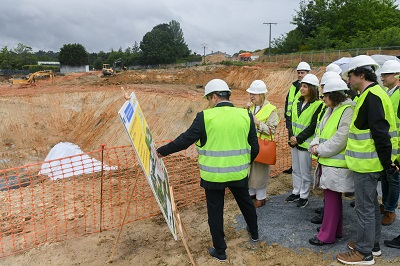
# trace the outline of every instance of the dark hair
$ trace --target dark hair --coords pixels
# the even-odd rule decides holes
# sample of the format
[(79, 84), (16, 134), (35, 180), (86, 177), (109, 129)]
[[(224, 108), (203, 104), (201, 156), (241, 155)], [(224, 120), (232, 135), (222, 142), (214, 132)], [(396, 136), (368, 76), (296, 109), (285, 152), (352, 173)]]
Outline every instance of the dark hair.
[(341, 94), (343, 93), (336, 91), (332, 91), (334, 92), (329, 92), (329, 98), (332, 102), (334, 106), (340, 105), (339, 104), (347, 99), (347, 96), (345, 94)]
[[(318, 92), (318, 87), (307, 83), (301, 83), (307, 85), (308, 89), (309, 87), (310, 93), (310, 102), (313, 102), (319, 99)], [(302, 96), (300, 96), (299, 100), (302, 101), (304, 101), (304, 97)]]
[(230, 91), (219, 91), (217, 92), (213, 92), (208, 95), (212, 96), (210, 95), (214, 94), (218, 96), (216, 97), (220, 97), (218, 98), (225, 100), (229, 100), (231, 93)]
[(374, 71), (376, 69), (372, 66), (367, 66), (365, 67), (358, 67), (353, 70), (349, 72), (349, 74), (352, 73), (356, 76), (364, 75), (365, 80), (377, 83), (377, 76)]

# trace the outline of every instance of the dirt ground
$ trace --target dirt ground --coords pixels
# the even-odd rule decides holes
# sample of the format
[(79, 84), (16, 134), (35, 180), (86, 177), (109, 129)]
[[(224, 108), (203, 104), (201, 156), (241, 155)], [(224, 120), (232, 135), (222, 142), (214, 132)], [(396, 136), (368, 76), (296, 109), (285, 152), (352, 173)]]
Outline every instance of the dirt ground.
[[(129, 71), (105, 78), (98, 72), (57, 76), (53, 82), (41, 80), (34, 84), (23, 87), (9, 84), (7, 79), (0, 81), (0, 114), (2, 121), (0, 128), (0, 169), (42, 161), (52, 146), (62, 141), (69, 141), (78, 144), (84, 152), (98, 149), (101, 142), (108, 146), (129, 145), (127, 138), (120, 137), (125, 134), (116, 115), (123, 103), (121, 87), (136, 94), (152, 131), (154, 139), (160, 141), (174, 138), (189, 126), (196, 113), (205, 107), (205, 102), (201, 100), (205, 83), (212, 78), (224, 78), (233, 90), (232, 101), (237, 105), (244, 105), (247, 101), (246, 89), (254, 79), (262, 79), (266, 81), (269, 91), (268, 98), (282, 110), (285, 97), (290, 84), (296, 78), (293, 69), (272, 67), (213, 67), (152, 71)], [(119, 230), (112, 230), (55, 243), (49, 243), (27, 251), (0, 259), (0, 265), (179, 265), (191, 265), (182, 241), (175, 241), (170, 233), (163, 217), (159, 216), (134, 222), (124, 226), (112, 262), (109, 261)], [(228, 248), (227, 252), (229, 265), (341, 265), (334, 261), (323, 261), (324, 255), (307, 249), (295, 250), (284, 248), (275, 243), (263, 242), (252, 244), (244, 230), (239, 231), (235, 230), (236, 217), (240, 212), (231, 195), (227, 195), (225, 209), (225, 230)], [(189, 235), (188, 246), (197, 265), (220, 265), (207, 254), (207, 247), (212, 246), (207, 221), (205, 202), (200, 202), (180, 209), (181, 217)], [(269, 196), (287, 193), (291, 186), (291, 176), (283, 174), (270, 180), (269, 189)], [(393, 262), (379, 261), (379, 265), (398, 265), (399, 261)], [(320, 77), (324, 69), (316, 69), (315, 73)]]

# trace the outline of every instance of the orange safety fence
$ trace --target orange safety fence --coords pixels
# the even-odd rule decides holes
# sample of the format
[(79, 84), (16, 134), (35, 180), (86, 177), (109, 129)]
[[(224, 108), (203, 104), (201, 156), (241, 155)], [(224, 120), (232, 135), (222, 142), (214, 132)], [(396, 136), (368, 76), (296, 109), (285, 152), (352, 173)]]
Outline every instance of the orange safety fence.
[[(124, 216), (129, 198), (133, 192), (131, 204), (125, 222), (128, 223), (160, 214), (160, 210), (132, 147), (133, 146), (104, 147), (100, 149), (79, 155), (2, 170), (0, 170), (0, 257), (11, 255), (47, 243), (66, 240), (119, 227)], [(200, 180), (196, 148), (192, 145), (189, 149), (163, 158), (178, 208), (205, 200), (203, 189), (199, 186)], [(271, 167), (271, 176), (276, 176), (291, 165), (290, 149), (287, 144), (287, 133), (283, 122), (277, 130), (275, 139), (277, 143), (277, 164)], [(136, 180), (136, 189), (132, 191)]]

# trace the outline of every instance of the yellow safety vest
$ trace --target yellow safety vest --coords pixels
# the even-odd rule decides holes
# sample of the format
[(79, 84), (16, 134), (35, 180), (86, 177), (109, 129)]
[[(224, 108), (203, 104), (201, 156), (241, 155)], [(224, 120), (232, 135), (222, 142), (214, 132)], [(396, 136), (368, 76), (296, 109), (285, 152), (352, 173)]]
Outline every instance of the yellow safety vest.
[(391, 160), (394, 161), (397, 155), (397, 150), (398, 144), (396, 122), (394, 114), (393, 107), (387, 94), (378, 84), (368, 89), (368, 91), (361, 94), (357, 102), (350, 127), (348, 139), (345, 154), (345, 158), (348, 168), (353, 171), (361, 173), (378, 172), (384, 170), (377, 153), (374, 141), (372, 137), (370, 129), (360, 130), (353, 124), (358, 116), (360, 107), (362, 106), (368, 93), (373, 93), (381, 99), (386, 119), (390, 125), (388, 134), (391, 136), (392, 151)]
[(289, 90), (288, 98), (287, 103), (287, 109), (285, 114), (287, 115), (285, 116), (291, 116), (292, 114), (292, 107), (295, 100), (299, 98), (301, 94), (299, 89), (295, 94), (297, 87), (292, 84)]
[(400, 95), (399, 87), (397, 87), (397, 88), (392, 94), (390, 97), (391, 102), (395, 113), (396, 122), (398, 137), (398, 143), (397, 160), (400, 162), (400, 123), (400, 119), (397, 114), (397, 111), (399, 107)]
[(241, 180), (247, 176), (249, 170), (251, 155), (251, 147), (248, 142), (248, 136), (250, 129), (250, 118), (247, 109), (225, 106), (208, 109), (203, 111), (204, 117), (205, 128), (207, 136), (207, 140), (205, 145), (201, 147), (197, 146), (197, 150), (199, 154), (198, 160), (199, 164), (201, 178), (206, 181), (219, 183), (233, 181)]
[[(265, 105), (255, 114), (255, 117), (260, 121), (265, 122), (274, 110), (278, 110), (277, 109), (273, 104), (269, 103)], [(260, 132), (257, 132), (257, 137), (260, 137), (262, 140), (266, 138), (270, 140), (271, 140), (274, 135), (261, 134)], [(255, 106), (250, 107), (250, 111), (254, 114)]]
[[(292, 131), (294, 135), (295, 136), (299, 135), (302, 131), (308, 127), (311, 123), (312, 118), (317, 109), (321, 106), (320, 105), (324, 104), (321, 100), (317, 100), (311, 103), (310, 104), (304, 111), (303, 110), (299, 116), (298, 114), (297, 105), (299, 101), (299, 99), (298, 99), (293, 103), (292, 116)], [(309, 146), (314, 136), (315, 135), (311, 136), (301, 144), (298, 144), (298, 146), (303, 148), (308, 149)]]
[[(322, 143), (330, 139), (337, 131), (339, 123), (344, 111), (348, 108), (354, 108), (349, 104), (344, 104), (333, 111), (331, 115), (328, 119), (321, 132), (319, 127), (316, 131), (319, 136), (319, 143)], [(345, 147), (341, 152), (337, 154), (330, 157), (319, 157), (318, 162), (323, 165), (328, 166), (334, 167), (347, 168), (347, 165), (345, 159)]]

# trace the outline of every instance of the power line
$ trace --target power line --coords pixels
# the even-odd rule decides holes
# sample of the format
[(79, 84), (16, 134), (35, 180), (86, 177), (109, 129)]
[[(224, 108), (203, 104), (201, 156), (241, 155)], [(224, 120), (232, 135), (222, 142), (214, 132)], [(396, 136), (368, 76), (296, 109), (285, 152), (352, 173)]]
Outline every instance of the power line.
[(269, 50), (269, 55), (270, 57), (271, 49), (271, 28), (272, 24), (275, 25), (277, 25), (277, 23), (262, 23), (264, 24), (268, 24), (270, 28), (269, 31), (269, 47), (268, 52)]

